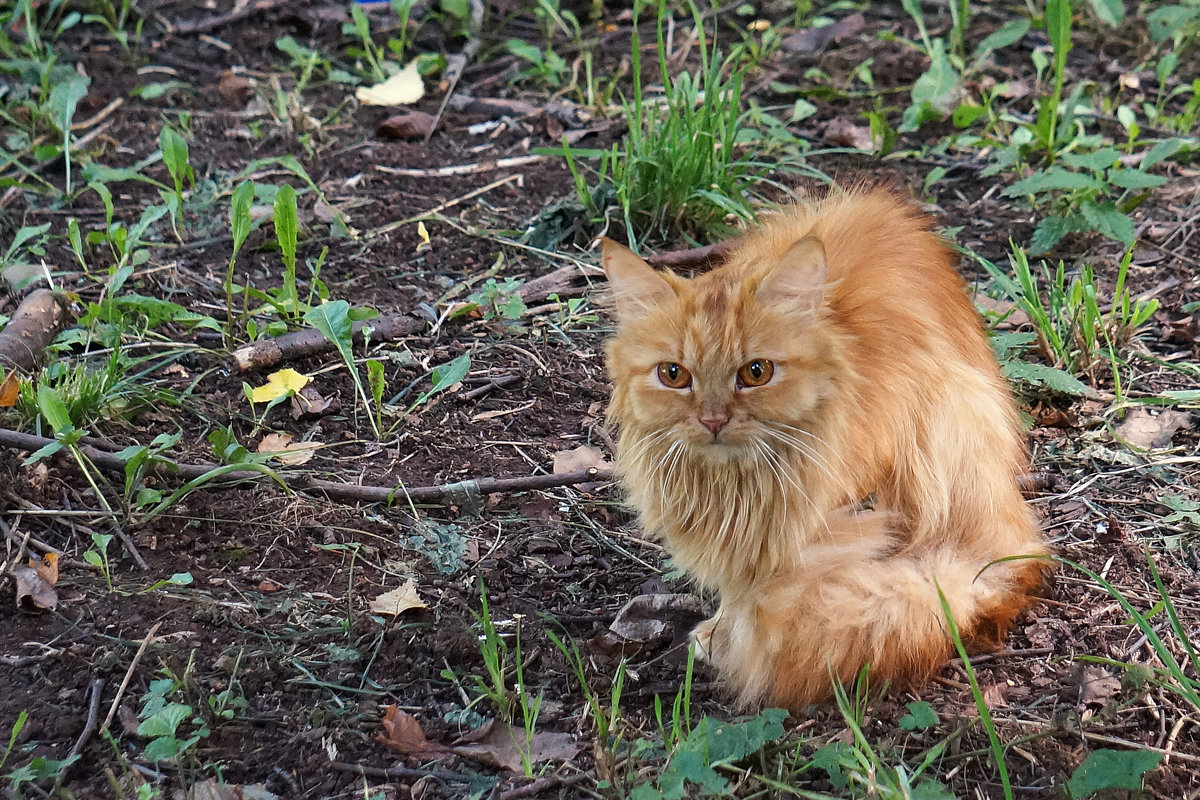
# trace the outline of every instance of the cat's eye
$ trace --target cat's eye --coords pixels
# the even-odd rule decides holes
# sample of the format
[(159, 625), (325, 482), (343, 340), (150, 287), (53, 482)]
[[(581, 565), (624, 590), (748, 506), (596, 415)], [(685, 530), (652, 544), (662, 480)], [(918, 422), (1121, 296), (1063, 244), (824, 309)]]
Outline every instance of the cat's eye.
[(754, 359), (741, 367), (737, 374), (737, 382), (739, 387), (756, 387), (764, 385), (770, 381), (774, 373), (774, 363), (767, 359)]
[(657, 375), (661, 383), (668, 388), (677, 389), (684, 389), (691, 385), (692, 381), (691, 373), (680, 364), (672, 362), (661, 362), (657, 368)]

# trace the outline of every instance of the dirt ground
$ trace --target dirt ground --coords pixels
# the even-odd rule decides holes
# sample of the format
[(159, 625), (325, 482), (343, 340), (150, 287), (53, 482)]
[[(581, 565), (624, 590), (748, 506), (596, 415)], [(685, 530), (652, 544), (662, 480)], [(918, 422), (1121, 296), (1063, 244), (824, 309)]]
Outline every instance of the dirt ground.
[[(102, 721), (127, 679), (106, 738), (92, 733), (62, 787), (76, 798), (132, 796), (141, 781), (170, 796), (212, 777), (292, 797), (617, 797), (662, 766), (650, 755), (598, 762), (595, 725), (574, 670), (546, 632), (577, 642), (590, 686), (606, 699), (622, 653), (629, 659), (621, 703), (627, 742), (657, 736), (656, 697), (669, 711), (687, 667), (686, 631), (712, 600), (674, 605), (666, 636), (646, 646), (613, 647), (603, 632), (631, 597), (694, 591), (655, 543), (644, 541), (614, 486), (604, 480), (537, 491), (453, 495), (433, 503), (364, 504), (253, 480), (192, 493), (151, 522), (123, 526), (145, 569), (118, 540), (111, 543), (111, 582), (82, 559), (94, 532), (109, 530), (96, 494), (65, 455), (31, 466), (20, 449), (0, 448), (0, 521), (18, 540), (27, 534), (63, 553), (56, 610), (40, 614), (0, 601), (0, 740), (27, 713), (5, 769), (67, 756), (85, 729), (94, 695)], [(212, 462), (208, 434), (229, 425), (251, 452), (269, 431), (321, 444), (299, 473), (351, 485), (414, 487), (550, 473), (557, 455), (588, 444), (611, 458), (601, 346), (613, 320), (591, 297), (599, 272), (579, 266), (568, 293), (586, 300), (572, 319), (557, 305), (517, 319), (441, 318), (449, 291), (488, 272), (523, 283), (578, 263), (595, 264), (591, 229), (567, 212), (564, 235), (534, 249), (520, 237), (546, 211), (575, 196), (566, 161), (551, 154), (502, 167), (577, 132), (579, 147), (606, 147), (622, 135), (620, 120), (549, 113), (546, 94), (510, 82), (516, 59), (493, 46), (508, 35), (527, 35), (532, 23), (519, 13), (485, 37), (485, 55), (467, 66), (457, 92), (525, 101), (517, 111), (447, 109), (429, 142), (383, 139), (376, 128), (392, 111), (359, 105), (345, 86), (325, 81), (306, 92), (291, 116), (276, 120), (254, 103), (255, 91), (293, 78), (274, 42), (286, 34), (320, 51), (345, 53), (341, 3), (281, 3), (199, 33), (172, 30), (229, 11), (231, 4), (144, 1), (141, 46), (127, 53), (98, 28), (81, 26), (64, 34), (73, 61), (93, 79), (77, 120), (122, 100), (90, 154), (110, 167), (132, 165), (156, 151), (162, 119), (185, 120), (198, 186), (224, 186), (257, 159), (293, 154), (354, 231), (339, 236), (310, 192), (300, 198), (302, 260), (329, 250), (320, 276), (334, 298), (424, 320), (418, 333), (368, 347), (384, 365), (387, 397), (402, 408), (429, 387), (429, 369), (467, 353), (470, 374), (377, 440), (337, 354), (313, 354), (283, 365), (304, 373), (333, 405), (324, 415), (295, 418), (281, 404), (258, 426), (242, 391), (271, 371), (236, 372), (219, 333), (170, 325), (138, 352), (172, 355), (142, 379), (163, 390), (157, 403), (127, 418), (89, 424), (89, 441), (109, 452), (177, 432), (179, 463)], [(1116, 599), (1083, 573), (1063, 566), (1000, 652), (973, 659), (1019, 798), (1060, 798), (1063, 780), (1098, 747), (1141, 747), (1170, 754), (1145, 778), (1148, 796), (1200, 797), (1200, 736), (1190, 709), (1156, 679), (1120, 665), (1163, 666)], [(1157, 602), (1146, 560), (1155, 562), (1187, 631), (1200, 624), (1193, 521), (1164, 522), (1163, 495), (1197, 497), (1197, 432), (1190, 419), (1153, 455), (1133, 455), (1114, 438), (1111, 377), (1098, 371), (1099, 399), (1024, 398), (1036, 422), (1029, 435), (1039, 488), (1029, 494), (1060, 554), (1102, 575), (1145, 613)], [(1171, 179), (1133, 214), (1140, 239), (1129, 278), (1134, 293), (1155, 291), (1162, 307), (1131, 349), (1125, 390), (1134, 397), (1194, 387), (1194, 378), (1167, 367), (1197, 354), (1169, 332), (1197, 297), (1199, 183), (1194, 168), (1167, 161), (1161, 169)], [(488, 674), (480, 645), (480, 583), (487, 587), (490, 617), (512, 647), (519, 628), (524, 685), (544, 697), (536, 729), (567, 735), (560, 753), (531, 778), (441, 749), (404, 756), (381, 744), (383, 711), (393, 705), (416, 717), (430, 743), (449, 746), (496, 714), (471, 677)], [(919, 757), (935, 740), (950, 739), (933, 772), (959, 798), (1002, 794), (964, 666), (955, 659), (928, 685), (874, 699), (862, 725), (870, 740), (897, 762)], [(1027, 240), (1036, 220), (980, 176), (981, 162), (962, 152), (916, 154), (903, 149), (884, 159), (844, 151), (814, 155), (808, 163), (844, 183), (886, 179), (919, 195), (931, 168), (947, 171), (923, 196), (959, 244), (1003, 264), (1010, 237)], [(209, 314), (223, 308), (222, 281), (231, 250), (225, 198), (188, 208), (188, 238), (164, 241), (128, 281), (131, 288)], [(763, 105), (792, 101), (773, 95), (772, 83), (798, 84), (816, 66), (836, 80), (870, 57), (879, 86), (908, 86), (926, 66), (901, 40), (858, 34), (814, 54), (781, 52), (762, 67), (750, 96)], [(177, 764), (147, 762), (136, 721), (154, 679), (174, 679), (184, 704), (205, 712), (208, 731)], [(76, 217), (85, 231), (103, 223), (103, 207), (93, 192), (52, 205), (29, 192), (5, 200), (3, 229)], [(841, 713), (824, 706), (786, 721), (787, 741), (803, 755), (850, 735)], [(819, 112), (792, 127), (817, 148), (840, 146), (829, 122), (858, 119), (865, 97), (813, 98)], [(255, 228), (237, 260), (237, 281), (278, 286), (279, 255), (268, 227)], [(1134, 70), (1121, 43), (1093, 31), (1080, 74), (1111, 83), (1113, 70)], [(1068, 239), (1063, 257), (1086, 257), (1109, 288), (1122, 247), (1096, 236)], [(698, 663), (691, 690), (692, 716), (736, 717), (714, 675)], [(45, 255), (80, 301), (97, 300), (103, 283), (80, 272), (64, 238)], [(616, 70), (629, 48), (627, 9), (606, 6), (601, 69)], [(422, 607), (393, 616), (371, 611), (370, 601), (412, 579)], [(867, 32), (916, 33), (897, 5), (867, 9)], [(157, 192), (127, 181), (114, 198), (118, 213), (133, 221)], [(923, 733), (900, 729), (906, 703), (929, 702), (941, 721)], [(796, 790), (846, 796), (819, 770), (791, 779)], [(454, 53), (464, 42), (423, 25), (421, 49)], [(137, 86), (170, 79), (190, 85), (151, 100), (131, 95)], [(276, 163), (251, 167), (255, 181), (300, 183)], [(998, 68), (1018, 72), (1035, 42), (1006, 53)], [(224, 691), (245, 701), (226, 719), (210, 712)], [(416, 108), (436, 115), (444, 94), (433, 83)], [(777, 180), (799, 194), (819, 190), (812, 180), (781, 174)], [(177, 573), (190, 573), (191, 585), (148, 586)], [(438, 208), (423, 244), (415, 218)], [(7, 796), (46, 796), (28, 785), (0, 789)], [(746, 780), (737, 791), (787, 794)], [(222, 76), (237, 74), (246, 84), (222, 90)], [(18, 297), (0, 297), (0, 312), (12, 314)]]

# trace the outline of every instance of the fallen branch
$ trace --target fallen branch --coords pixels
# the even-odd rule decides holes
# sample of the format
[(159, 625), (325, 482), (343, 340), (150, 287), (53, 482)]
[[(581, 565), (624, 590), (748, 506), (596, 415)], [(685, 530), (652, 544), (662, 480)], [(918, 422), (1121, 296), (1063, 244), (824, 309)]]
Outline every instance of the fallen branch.
[(736, 237), (702, 247), (683, 250), (669, 251), (650, 255), (647, 260), (652, 266), (672, 268), (707, 267), (715, 266), (724, 260), (735, 251), (740, 242)]
[[(282, 482), (290, 490), (322, 495), (335, 500), (352, 502), (387, 503), (406, 496), (414, 502), (427, 503), (455, 503), (472, 496), (553, 488), (612, 480), (612, 471), (590, 468), (567, 473), (504, 478), (484, 477), (441, 485), (409, 487), (400, 484), (393, 486), (363, 486), (316, 479), (309, 476), (275, 473), (274, 478)], [(221, 465), (208, 463), (194, 464), (180, 464), (162, 459), (148, 467), (149, 472), (164, 480), (191, 480), (205, 476)], [(52, 439), (0, 428), (0, 446), (33, 452), (51, 443)], [(124, 475), (125, 462), (117, 454), (81, 444), (79, 450), (96, 468)], [(249, 482), (256, 483), (270, 476), (249, 469), (227, 472), (204, 487), (225, 487)]]
[(58, 333), (72, 321), (66, 297), (47, 289), (38, 289), (25, 297), (6, 326), (0, 332), (0, 375), (6, 369), (25, 372), (31, 372), (37, 364), (44, 350)]
[(286, 4), (287, 0), (259, 0), (259, 2), (247, 3), (227, 13), (212, 16), (192, 22), (183, 22), (173, 26), (172, 33), (183, 34), (209, 33), (218, 28), (250, 16), (256, 13)]
[[(314, 328), (306, 328), (271, 339), (264, 339), (238, 348), (232, 355), (236, 368), (240, 372), (271, 367), (282, 362), (289, 361), (333, 350), (335, 345), (323, 333)], [(361, 343), (363, 339), (363, 329), (370, 326), (372, 341), (392, 341), (418, 332), (428, 325), (425, 321), (407, 314), (398, 313), (355, 322), (353, 328), (354, 343)]]
[(57, 796), (71, 768), (87, 742), (96, 731), (98, 714), (101, 697), (105, 682), (103, 678), (93, 678), (90, 684), (90, 700), (84, 729), (75, 743), (65, 760), (63, 768), (59, 772), (48, 795), (52, 797)]

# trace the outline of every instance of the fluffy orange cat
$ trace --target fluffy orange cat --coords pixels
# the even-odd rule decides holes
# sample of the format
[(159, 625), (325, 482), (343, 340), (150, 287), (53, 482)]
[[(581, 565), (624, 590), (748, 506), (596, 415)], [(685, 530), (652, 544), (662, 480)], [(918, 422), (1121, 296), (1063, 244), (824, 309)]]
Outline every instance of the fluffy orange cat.
[(938, 586), (967, 642), (997, 645), (1040, 582), (1045, 562), (1035, 559), (992, 562), (1010, 555), (1045, 555), (1048, 549), (1015, 483), (1028, 458), (1013, 402), (948, 249), (924, 214), (889, 190), (837, 192), (823, 201), (784, 209), (743, 239), (724, 265), (692, 279), (657, 270), (611, 239), (603, 242), (603, 263), (614, 293), (619, 328), (606, 349), (614, 390), (609, 413), (621, 430), (617, 469), (647, 532), (664, 538), (673, 558), (701, 584), (720, 593), (719, 610), (693, 633), (700, 647), (746, 703), (771, 702), (795, 708), (830, 697), (832, 676), (848, 682), (868, 663), (873, 679), (912, 682), (929, 676), (953, 651)]

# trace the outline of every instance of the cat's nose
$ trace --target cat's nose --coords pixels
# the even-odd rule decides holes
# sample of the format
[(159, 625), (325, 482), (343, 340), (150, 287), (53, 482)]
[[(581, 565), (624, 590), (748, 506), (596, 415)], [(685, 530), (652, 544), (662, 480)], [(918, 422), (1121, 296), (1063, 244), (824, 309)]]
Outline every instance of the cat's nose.
[(700, 418), (700, 422), (716, 437), (728, 421), (728, 416), (724, 415), (714, 415)]

